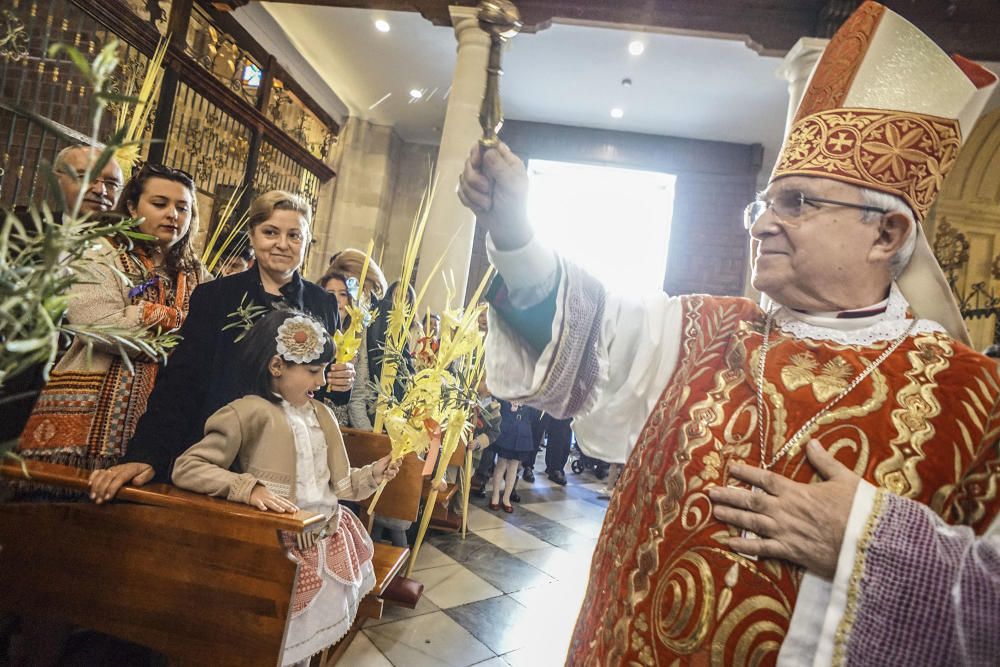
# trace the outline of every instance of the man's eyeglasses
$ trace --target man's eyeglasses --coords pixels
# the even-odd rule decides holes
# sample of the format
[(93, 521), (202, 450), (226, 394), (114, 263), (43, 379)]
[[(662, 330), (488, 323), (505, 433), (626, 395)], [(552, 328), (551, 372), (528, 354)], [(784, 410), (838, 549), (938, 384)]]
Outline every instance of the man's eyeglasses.
[[(90, 179), (89, 183), (90, 187), (95, 185), (99, 185), (108, 192), (115, 193), (120, 192), (124, 184), (115, 179), (108, 179), (100, 177)], [(81, 182), (86, 178), (86, 172), (82, 171), (75, 171), (59, 170), (59, 172), (76, 179)]]
[(806, 207), (810, 206), (814, 209), (819, 209), (823, 205), (847, 207), (869, 212), (884, 214), (888, 213), (887, 209), (872, 206), (808, 196), (801, 192), (793, 191), (785, 191), (768, 200), (756, 200), (748, 205), (744, 211), (744, 226), (749, 231), (753, 225), (768, 209), (772, 209), (777, 217), (784, 222), (793, 222), (799, 220), (807, 211)]

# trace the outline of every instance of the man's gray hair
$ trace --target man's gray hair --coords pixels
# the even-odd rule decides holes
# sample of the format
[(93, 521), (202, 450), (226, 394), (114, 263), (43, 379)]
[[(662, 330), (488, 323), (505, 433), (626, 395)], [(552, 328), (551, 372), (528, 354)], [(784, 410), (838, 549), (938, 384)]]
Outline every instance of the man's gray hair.
[[(74, 143), (60, 150), (53, 162), (53, 171), (63, 173), (68, 166), (66, 159), (70, 153), (80, 150), (85, 150), (90, 151), (95, 150), (100, 151), (96, 147), (83, 143)], [(76, 176), (75, 170), (69, 175)]]
[[(901, 274), (908, 264), (916, 247), (917, 233), (917, 222), (910, 206), (899, 196), (867, 188), (860, 188), (863, 204), (885, 210), (889, 214), (897, 213), (905, 216), (910, 223), (907, 237), (903, 244), (891, 259), (889, 266), (892, 279), (894, 280)], [(863, 220), (867, 223), (878, 221), (885, 215), (872, 211), (864, 214)]]

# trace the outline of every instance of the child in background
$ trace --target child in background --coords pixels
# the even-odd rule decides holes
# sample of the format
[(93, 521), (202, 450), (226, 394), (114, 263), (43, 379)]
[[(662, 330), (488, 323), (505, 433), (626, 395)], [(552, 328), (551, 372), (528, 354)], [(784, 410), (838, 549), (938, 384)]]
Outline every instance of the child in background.
[[(473, 435), (474, 453), (473, 465), (478, 474), (480, 462), (486, 455), (486, 451), (492, 446), (500, 436), (501, 424), (501, 409), (500, 402), (490, 394), (485, 379), (478, 386), (479, 403), (476, 412), (476, 418)], [(490, 453), (495, 457), (495, 450)]]
[[(531, 407), (501, 400), (501, 423), (500, 434), (494, 444), (497, 449), (497, 458), (492, 479), (492, 497), (489, 507), (493, 510), (503, 509), (506, 513), (513, 513), (512, 495), (518, 474), (518, 468), (526, 453), (533, 451), (533, 441), (531, 427), (532, 419), (537, 416), (537, 410)], [(501, 482), (504, 482), (502, 502), (501, 501)]]
[(300, 568), (280, 665), (308, 664), (309, 657), (340, 640), (352, 626), (360, 601), (375, 584), (372, 564), (373, 544), (359, 521), (348, 509), (340, 507), (337, 500), (361, 500), (371, 495), (382, 480), (395, 477), (400, 463), (391, 464), (389, 456), (362, 468), (351, 468), (337, 421), (327, 406), (311, 397), (325, 382), (325, 369), (335, 356), (335, 345), (320, 323), (302, 314), (277, 309), (263, 316), (251, 329), (241, 344), (238, 367), (244, 374), (245, 396), (221, 408), (206, 421), (205, 436), (177, 459), (172, 474), (173, 483), (183, 488), (252, 505), (263, 511), (294, 512), (300, 509), (328, 516), (325, 528), (300, 536), (282, 534), (282, 539)]

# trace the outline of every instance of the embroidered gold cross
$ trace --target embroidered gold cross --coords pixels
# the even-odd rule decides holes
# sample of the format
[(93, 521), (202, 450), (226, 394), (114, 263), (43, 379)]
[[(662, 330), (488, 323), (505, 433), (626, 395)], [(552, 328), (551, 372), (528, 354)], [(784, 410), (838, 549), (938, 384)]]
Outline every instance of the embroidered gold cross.
[(849, 148), (854, 145), (854, 140), (845, 137), (843, 132), (838, 132), (836, 136), (829, 140), (829, 145), (833, 146), (838, 152), (842, 151), (845, 147)]

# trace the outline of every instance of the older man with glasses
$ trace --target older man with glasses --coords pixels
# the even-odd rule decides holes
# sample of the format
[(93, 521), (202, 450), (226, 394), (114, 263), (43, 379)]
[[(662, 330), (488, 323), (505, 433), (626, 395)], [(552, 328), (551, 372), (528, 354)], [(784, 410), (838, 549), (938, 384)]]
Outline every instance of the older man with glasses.
[[(767, 665), (829, 664), (824, 621), (851, 602), (838, 597), (829, 580), (776, 558), (756, 558), (746, 541), (770, 536), (738, 531), (713, 517), (710, 490), (741, 482), (728, 473), (734, 462), (783, 475), (801, 483), (815, 481), (804, 448), (812, 440), (869, 483), (928, 506), (948, 522), (984, 531), (998, 512), (1000, 376), (994, 363), (968, 347), (968, 336), (949, 288), (920, 227), (997, 78), (994, 74), (960, 57), (949, 58), (911, 24), (876, 2), (863, 3), (832, 39), (810, 80), (766, 190), (745, 211), (753, 258), (753, 285), (763, 294), (760, 304), (743, 298), (655, 295), (636, 301), (609, 294), (594, 278), (534, 240), (526, 215), (527, 179), (523, 164), (505, 147), (471, 151), (458, 192), (488, 231), (488, 252), (501, 277), (492, 285), (487, 359), (491, 390), (498, 396), (538, 407), (558, 417), (574, 416), (574, 428), (592, 457), (625, 464), (595, 550), (587, 592), (566, 663), (576, 665), (662, 664)], [(749, 498), (767, 498), (768, 489), (752, 488)]]
[(53, 164), (53, 168), (60, 186), (62, 200), (58, 209), (66, 211), (73, 210), (79, 200), (80, 214), (95, 214), (109, 212), (116, 204), (124, 184), (122, 169), (114, 158), (110, 159), (98, 173), (87, 173), (89, 167), (93, 165), (100, 153), (99, 149), (83, 144), (75, 144), (63, 149), (57, 156)]
[[(92, 173), (86, 183), (88, 165), (92, 165), (101, 151), (87, 144), (74, 144), (60, 150), (53, 164), (53, 170), (60, 188), (53, 202), (56, 220), (60, 220), (65, 211), (72, 210), (79, 199), (79, 215), (94, 215), (110, 211), (116, 203), (124, 184), (122, 170), (114, 158), (108, 161), (99, 173)], [(4, 419), (0, 420), (0, 444), (17, 438), (32, 408), (37, 394), (44, 382), (40, 366), (36, 371), (24, 374), (7, 384), (10, 394), (22, 394), (19, 398), (7, 401), (4, 406)], [(30, 221), (30, 214), (27, 208), (16, 207), (13, 212), (26, 223)]]

